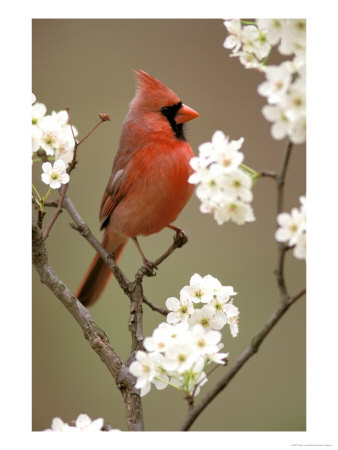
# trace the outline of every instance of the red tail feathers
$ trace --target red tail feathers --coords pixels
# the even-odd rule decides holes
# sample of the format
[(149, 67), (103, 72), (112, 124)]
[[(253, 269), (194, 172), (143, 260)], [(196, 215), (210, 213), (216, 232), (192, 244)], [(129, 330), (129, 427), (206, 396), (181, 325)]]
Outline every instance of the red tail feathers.
[[(112, 275), (112, 272), (106, 264), (98, 254), (96, 254), (86, 274), (75, 295), (84, 306), (91, 306), (101, 295), (103, 291), (107, 285)], [(123, 251), (127, 241), (125, 241), (114, 251), (115, 261), (118, 262)], [(102, 243), (102, 245), (105, 246), (105, 238)]]

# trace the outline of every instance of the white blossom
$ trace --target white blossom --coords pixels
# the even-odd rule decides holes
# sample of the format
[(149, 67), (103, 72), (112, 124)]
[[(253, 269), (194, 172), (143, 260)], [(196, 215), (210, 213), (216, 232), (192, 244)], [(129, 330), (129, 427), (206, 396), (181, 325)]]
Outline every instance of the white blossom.
[(224, 21), (224, 24), (229, 34), (225, 40), (223, 46), (228, 49), (233, 49), (233, 51), (238, 51), (242, 44), (241, 33), (242, 33), (240, 20), (236, 19), (231, 19), (233, 20), (228, 20)]
[(285, 109), (285, 114), (290, 121), (295, 121), (301, 117), (305, 117), (306, 103), (305, 85), (302, 79), (300, 79), (291, 85), (287, 95), (286, 94), (282, 100), (282, 103)]
[[(215, 169), (215, 173), (223, 173), (225, 174), (230, 173), (239, 167), (239, 165), (243, 162), (244, 154), (239, 151), (244, 141), (244, 138), (230, 141), (228, 137), (222, 131), (218, 130), (213, 133), (211, 142), (202, 143), (199, 147), (199, 158), (195, 159), (205, 161), (204, 166), (205, 167), (212, 163), (219, 163), (212, 166)], [(195, 171), (196, 170), (193, 164), (191, 164)]]
[(61, 184), (67, 184), (69, 181), (69, 176), (66, 172), (66, 167), (65, 163), (61, 160), (56, 160), (53, 166), (50, 162), (46, 162), (42, 164), (42, 168), (43, 172), (41, 176), (42, 181), (46, 184), (49, 184), (52, 189), (57, 189), (61, 187)]
[(56, 160), (61, 159), (67, 164), (72, 160), (74, 147), (75, 144), (74, 139), (78, 134), (77, 130), (73, 125), (72, 130), (68, 122), (68, 113), (62, 110), (58, 112), (52, 111), (51, 115), (46, 115), (47, 107), (41, 103), (35, 103), (36, 98), (32, 93), (32, 102), (34, 103), (32, 107), (32, 151), (34, 152), (42, 148), (48, 156), (55, 157)]
[(205, 305), (200, 309), (195, 309), (189, 320), (190, 326), (194, 327), (194, 325), (198, 324), (207, 329), (219, 330), (223, 328), (227, 321), (221, 316), (215, 314), (215, 309), (210, 305)]
[(286, 243), (289, 247), (293, 247), (293, 253), (296, 258), (301, 259), (306, 259), (306, 199), (304, 195), (300, 198), (301, 208), (292, 208), (290, 213), (282, 212), (277, 217), (277, 222), (279, 226), (275, 233), (275, 237), (278, 242)]
[(171, 297), (166, 300), (166, 306), (170, 312), (167, 316), (167, 322), (174, 324), (188, 319), (189, 315), (192, 314), (194, 309), (192, 301), (187, 298), (181, 298), (179, 301), (176, 297)]
[(193, 394), (194, 392), (194, 396), (198, 396), (200, 389), (208, 380), (206, 373), (203, 370), (205, 363), (204, 358), (198, 358), (193, 364), (189, 372), (188, 382), (185, 383), (186, 388), (188, 393)]
[(46, 153), (48, 155), (54, 156), (55, 151), (58, 145), (59, 139), (61, 132), (61, 126), (52, 116), (46, 116), (40, 121), (39, 125), (42, 132), (41, 147)]
[(231, 301), (225, 304), (223, 310), (227, 318), (227, 322), (229, 325), (232, 336), (235, 337), (238, 335), (239, 327), (238, 328), (239, 309), (234, 305), (232, 299)]
[(225, 365), (226, 363), (226, 359), (228, 358), (229, 354), (228, 352), (220, 352), (220, 351), (224, 346), (223, 342), (216, 345), (217, 349), (216, 352), (212, 353), (209, 353), (206, 355), (207, 359), (207, 363), (213, 362), (217, 364)]
[(246, 222), (250, 222), (255, 220), (255, 219), (251, 205), (240, 200), (229, 200), (225, 200), (214, 212), (215, 219), (219, 225), (231, 220), (239, 225), (242, 225)]
[(285, 21), (285, 25), (283, 29), (282, 38), (280, 44), (278, 48), (279, 52), (284, 55), (290, 55), (294, 53), (298, 54), (304, 52), (306, 47), (306, 20), (298, 19), (290, 19)]
[(32, 126), (32, 151), (33, 153), (39, 150), (41, 146), (42, 131), (41, 130), (38, 126)]
[(200, 144), (199, 149), (199, 160), (205, 161), (204, 167), (206, 166), (211, 162), (215, 162), (215, 156), (218, 151), (222, 151), (227, 148), (229, 142), (228, 138), (220, 129), (214, 132), (210, 142), (207, 142)]
[(42, 120), (46, 113), (47, 109), (45, 105), (41, 103), (35, 103), (32, 107), (32, 125), (36, 125), (35, 126), (39, 125), (41, 120)]
[(232, 220), (238, 224), (243, 224), (246, 222), (254, 220), (253, 210), (249, 204), (253, 198), (251, 177), (243, 170), (240, 167), (244, 158), (243, 153), (239, 151), (243, 143), (244, 139), (230, 140), (221, 130), (216, 130), (213, 135), (210, 142), (205, 142), (199, 146), (199, 156), (192, 158), (190, 163), (195, 172), (189, 178), (190, 183), (197, 184), (196, 193), (197, 197), (201, 200), (200, 211), (204, 213), (212, 213), (218, 224), (222, 224), (228, 220)]
[(267, 67), (265, 73), (266, 81), (262, 82), (258, 87), (258, 93), (263, 96), (267, 97), (268, 103), (273, 104), (278, 103), (283, 98), (290, 86), (292, 75), (290, 69), (290, 65), (281, 63), (283, 64), (278, 66), (272, 65)]
[(52, 421), (51, 428), (43, 431), (54, 431), (61, 432), (76, 431), (75, 427), (71, 427), (60, 418), (59, 417), (55, 417)]
[(267, 35), (266, 31), (258, 29), (255, 25), (248, 25), (243, 27), (242, 31), (242, 35), (243, 49), (244, 51), (255, 55), (258, 60), (262, 60), (269, 54), (271, 47), (270, 43), (268, 42)]
[[(158, 374), (159, 376), (159, 368), (163, 361), (163, 356), (161, 353), (153, 352), (149, 353), (142, 351), (138, 351), (136, 354), (136, 360), (131, 363), (129, 370), (133, 375), (137, 377), (137, 381), (135, 385), (136, 389), (140, 389), (140, 395), (143, 396), (149, 392), (151, 387), (151, 383)], [(161, 388), (163, 386), (160, 384)]]
[(88, 415), (86, 414), (80, 414), (76, 420), (75, 424), (78, 431), (101, 431), (102, 427), (103, 427), (104, 421), (101, 417), (97, 419), (92, 421)]
[[(73, 432), (84, 431), (91, 432), (102, 431), (103, 426), (105, 421), (101, 418), (92, 421), (87, 414), (80, 414), (77, 418), (75, 422), (75, 426), (72, 426), (67, 423), (63, 422), (63, 420), (57, 417), (52, 420), (51, 428), (43, 431), (50, 431)], [(111, 429), (108, 431), (119, 431), (121, 430), (115, 429)]]
[(144, 341), (144, 345), (145, 349), (149, 352), (165, 352), (169, 347), (178, 343), (184, 342), (188, 339), (187, 334), (189, 333), (188, 329), (188, 325), (186, 322), (182, 322), (175, 324), (171, 324), (163, 322), (154, 330), (151, 337), (146, 337)]
[(211, 166), (207, 168), (200, 172), (201, 180), (196, 189), (196, 194), (201, 201), (209, 200), (212, 199), (216, 202), (220, 202), (224, 195), (224, 185), (226, 180), (226, 176), (218, 170), (218, 166), (216, 164), (212, 164)]
[[(225, 22), (225, 26), (230, 34), (225, 41), (225, 47), (231, 50), (231, 56), (238, 57), (241, 63), (247, 68), (255, 68), (265, 74), (265, 79), (258, 87), (258, 93), (267, 98), (268, 105), (264, 106), (262, 110), (263, 116), (272, 123), (271, 132), (272, 137), (278, 140), (286, 138), (296, 144), (304, 143), (306, 139), (306, 40), (306, 21), (302, 19), (257, 19), (255, 24), (244, 25), (238, 20)], [(289, 55), (292, 59), (282, 62), (279, 66), (267, 64), (269, 54), (271, 46), (278, 45), (278, 51), (283, 55)], [(208, 204), (201, 209), (217, 211), (217, 206)]]
[(266, 30), (267, 34), (267, 38), (271, 45), (276, 45), (281, 39), (283, 35), (285, 24), (285, 20), (279, 19), (258, 19), (256, 20), (258, 27), (262, 30)]
[(281, 140), (287, 136), (291, 125), (285, 113), (285, 109), (279, 105), (265, 105), (262, 109), (263, 116), (269, 121), (273, 123), (271, 130), (272, 137), (277, 140)]
[(306, 233), (302, 233), (299, 237), (295, 245), (295, 247), (293, 251), (294, 256), (299, 259), (306, 259)]
[(289, 133), (290, 139), (293, 143), (298, 144), (304, 143), (306, 139), (306, 120), (305, 116), (301, 117), (295, 121), (290, 125), (290, 129)]
[[(191, 278), (189, 286), (184, 286), (180, 292), (180, 298), (172, 297), (168, 298), (166, 302), (169, 312), (166, 322), (162, 322), (153, 332), (151, 336), (145, 338), (144, 343), (145, 351), (137, 351), (135, 360), (130, 366), (129, 371), (137, 378), (135, 387), (141, 390), (141, 396), (146, 395), (150, 390), (153, 383), (157, 389), (163, 389), (169, 385), (181, 390), (187, 395), (197, 395), (201, 387), (208, 381), (204, 370), (206, 365), (211, 363), (223, 365), (229, 353), (220, 352), (224, 345), (220, 342), (223, 335), (218, 331), (228, 323), (233, 337), (238, 333), (238, 309), (233, 303), (231, 297), (236, 294), (232, 286), (223, 286), (218, 279), (209, 274), (203, 277), (195, 273)], [(222, 304), (222, 315), (216, 309), (216, 300)]]
[(191, 341), (182, 343), (178, 343), (177, 345), (171, 347), (166, 351), (164, 360), (163, 361), (163, 368), (169, 372), (176, 371), (180, 374), (190, 369), (199, 356), (198, 352)]
[(238, 57), (242, 65), (247, 69), (255, 69), (259, 71), (264, 72), (265, 68), (264, 67), (258, 59), (253, 53), (248, 53), (244, 51), (238, 51), (240, 52), (233, 53), (229, 56), (234, 57)]
[(240, 199), (245, 202), (251, 202), (253, 198), (252, 189), (251, 191), (252, 185), (252, 179), (247, 173), (242, 170), (237, 169), (232, 172), (228, 174), (228, 176), (224, 179), (223, 186), (227, 196), (232, 199)]
[(220, 332), (212, 330), (206, 330), (202, 325), (198, 324), (192, 327), (192, 341), (194, 346), (199, 354), (202, 355), (213, 353), (217, 353), (218, 349), (217, 345), (220, 341), (222, 336)]
[(281, 213), (277, 216), (277, 220), (279, 227), (276, 232), (276, 240), (280, 242), (287, 242), (291, 246), (295, 245), (300, 235), (305, 229), (305, 225), (303, 215), (297, 208), (293, 208), (290, 213)]
[(212, 289), (210, 283), (207, 279), (203, 278), (198, 274), (194, 274), (190, 280), (190, 285), (182, 288), (180, 292), (180, 297), (189, 300), (194, 303), (208, 303), (212, 299), (213, 295)]

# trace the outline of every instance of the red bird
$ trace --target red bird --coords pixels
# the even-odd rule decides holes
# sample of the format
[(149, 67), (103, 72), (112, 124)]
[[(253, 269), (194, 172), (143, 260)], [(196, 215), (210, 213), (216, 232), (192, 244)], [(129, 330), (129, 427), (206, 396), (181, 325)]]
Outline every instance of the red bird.
[[(104, 229), (103, 246), (108, 253), (114, 252), (114, 260), (118, 261), (129, 237), (133, 238), (142, 256), (144, 263), (151, 267), (151, 263), (144, 256), (135, 237), (141, 235), (147, 236), (158, 232), (167, 227), (177, 230), (171, 223), (175, 220), (191, 196), (195, 187), (187, 182), (192, 170), (188, 161), (195, 155), (185, 138), (183, 128), (184, 123), (199, 116), (197, 112), (182, 103), (179, 97), (161, 82), (144, 71), (135, 71), (137, 82), (137, 92), (130, 105), (129, 111), (123, 123), (118, 150), (113, 163), (112, 172), (102, 199), (100, 211), (101, 229)], [(99, 297), (110, 279), (112, 272), (97, 253), (75, 296), (86, 306), (93, 304)]]

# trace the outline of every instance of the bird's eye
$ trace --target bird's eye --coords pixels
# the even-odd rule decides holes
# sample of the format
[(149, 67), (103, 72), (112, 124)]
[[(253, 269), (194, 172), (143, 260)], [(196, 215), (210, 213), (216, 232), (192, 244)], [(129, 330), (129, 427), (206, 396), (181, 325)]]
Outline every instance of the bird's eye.
[(177, 112), (181, 107), (182, 106), (182, 102), (177, 102), (179, 103), (169, 106), (165, 106), (161, 108), (160, 112), (169, 120), (174, 120), (175, 116), (176, 116)]
[(171, 109), (171, 107), (162, 107), (161, 110), (160, 110), (162, 114), (167, 115), (170, 113)]

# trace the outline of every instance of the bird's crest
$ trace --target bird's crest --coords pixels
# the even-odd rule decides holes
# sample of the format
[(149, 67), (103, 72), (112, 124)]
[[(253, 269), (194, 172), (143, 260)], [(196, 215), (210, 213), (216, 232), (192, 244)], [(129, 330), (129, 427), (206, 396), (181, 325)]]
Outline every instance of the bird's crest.
[(135, 98), (138, 104), (144, 103), (148, 106), (151, 104), (159, 108), (166, 105), (174, 104), (180, 101), (179, 97), (170, 89), (164, 84), (153, 76), (142, 70), (134, 70), (137, 82), (137, 95)]

